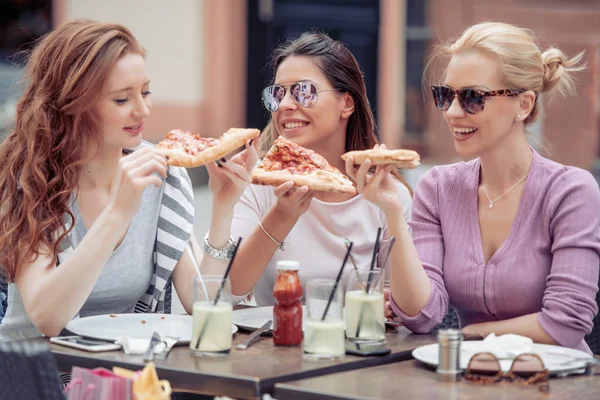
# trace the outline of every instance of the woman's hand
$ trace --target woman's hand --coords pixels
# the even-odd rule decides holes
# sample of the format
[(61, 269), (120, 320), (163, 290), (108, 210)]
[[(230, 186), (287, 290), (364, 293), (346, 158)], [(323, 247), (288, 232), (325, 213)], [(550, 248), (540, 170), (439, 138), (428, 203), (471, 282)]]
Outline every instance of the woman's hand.
[(257, 139), (246, 142), (246, 149), (228, 160), (222, 159), (217, 163), (211, 163), (206, 166), (209, 174), (209, 187), (213, 195), (213, 207), (222, 207), (225, 209), (232, 209), (238, 201), (246, 188), (251, 181), (251, 173), (258, 160), (258, 155), (257, 151), (258, 143)]
[(402, 323), (400, 319), (393, 311), (390, 304), (390, 300), (391, 290), (389, 289), (384, 289), (384, 314), (387, 322), (393, 322), (393, 323), (398, 325), (398, 326), (402, 325)]
[(275, 189), (274, 193), (277, 198), (276, 202), (274, 206), (279, 213), (296, 217), (298, 217), (307, 211), (313, 197), (313, 192), (309, 190), (307, 186), (294, 187), (294, 182), (289, 181), (280, 185)]
[(111, 212), (116, 212), (123, 218), (128, 221), (137, 213), (141, 199), (142, 193), (146, 187), (153, 185), (160, 187), (163, 183), (163, 179), (167, 177), (168, 168), (165, 156), (152, 148), (143, 148), (123, 157), (119, 161), (117, 173), (112, 185), (111, 192), (111, 197), (107, 208)]
[(466, 326), (461, 330), (463, 335), (464, 340), (482, 340), (484, 337), (483, 333), (478, 330), (476, 323), (471, 325)]
[(366, 199), (379, 207), (387, 214), (390, 212), (399, 210), (402, 214), (403, 207), (400, 199), (400, 195), (397, 189), (397, 185), (394, 185), (393, 178), (391, 174), (392, 165), (378, 166), (374, 175), (369, 175), (369, 170), (372, 165), (370, 160), (365, 160), (358, 169), (354, 165), (354, 158), (349, 156), (346, 160), (346, 172), (356, 183), (356, 188), (359, 194)]

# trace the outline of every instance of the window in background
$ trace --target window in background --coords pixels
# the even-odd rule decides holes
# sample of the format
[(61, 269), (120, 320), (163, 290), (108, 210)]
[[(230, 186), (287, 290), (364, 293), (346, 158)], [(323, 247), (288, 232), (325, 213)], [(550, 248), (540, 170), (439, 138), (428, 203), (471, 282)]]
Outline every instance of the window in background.
[(3, 140), (13, 123), (16, 105), (21, 92), (20, 82), (22, 75), (22, 69), (27, 51), (36, 40), (51, 30), (52, 26), (52, 0), (0, 0), (2, 2), (0, 14), (0, 141)]
[(431, 38), (431, 34), (427, 20), (428, 0), (406, 0), (406, 44), (405, 48), (406, 72), (405, 121), (405, 137), (410, 141), (420, 142), (425, 140), (424, 134), (427, 126), (427, 115), (423, 96), (422, 85), (422, 75), (425, 65), (427, 55), (426, 50)]

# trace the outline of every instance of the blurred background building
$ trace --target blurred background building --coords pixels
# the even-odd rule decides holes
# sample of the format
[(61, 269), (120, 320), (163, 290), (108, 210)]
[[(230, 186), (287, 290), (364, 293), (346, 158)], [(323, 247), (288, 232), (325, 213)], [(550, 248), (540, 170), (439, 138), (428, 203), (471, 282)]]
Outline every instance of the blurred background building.
[[(22, 86), (15, 83), (22, 74), (21, 67), (22, 57), (14, 56), (16, 50), (25, 50), (32, 41), (59, 24), (75, 18), (84, 18), (126, 24), (148, 50), (147, 66), (152, 82), (154, 106), (145, 133), (147, 140), (156, 142), (171, 128), (183, 128), (208, 136), (217, 136), (231, 126), (264, 127), (268, 117), (260, 102), (260, 90), (273, 79), (267, 56), (277, 44), (308, 30), (319, 29), (348, 45), (364, 70), (368, 92), (377, 120), (381, 140), (390, 146), (411, 148), (420, 151), (424, 165), (447, 163), (457, 160), (451, 137), (440, 113), (431, 106), (428, 90), (423, 91), (422, 73), (431, 45), (456, 37), (468, 26), (486, 20), (509, 22), (531, 29), (545, 41), (541, 45), (556, 44), (571, 56), (585, 49), (588, 69), (579, 74), (576, 97), (556, 98), (549, 104), (545, 101), (546, 117), (533, 130), (543, 141), (547, 156), (560, 162), (594, 170), (600, 153), (600, 1), (594, 0), (357, 0), (0, 0), (0, 132), (6, 133), (14, 116), (14, 107)], [(205, 182), (204, 168), (190, 171), (196, 185)], [(413, 184), (420, 172), (407, 177)]]

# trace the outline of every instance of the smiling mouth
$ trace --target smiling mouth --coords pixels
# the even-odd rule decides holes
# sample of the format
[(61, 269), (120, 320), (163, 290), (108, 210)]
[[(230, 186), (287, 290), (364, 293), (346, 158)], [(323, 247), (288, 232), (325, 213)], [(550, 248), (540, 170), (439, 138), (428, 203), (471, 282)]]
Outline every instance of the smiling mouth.
[(289, 129), (300, 128), (308, 125), (308, 123), (306, 122), (287, 122), (289, 123), (285, 123), (284, 126), (285, 129)]
[(479, 130), (476, 128), (452, 128), (452, 131), (454, 135), (460, 138), (469, 136)]

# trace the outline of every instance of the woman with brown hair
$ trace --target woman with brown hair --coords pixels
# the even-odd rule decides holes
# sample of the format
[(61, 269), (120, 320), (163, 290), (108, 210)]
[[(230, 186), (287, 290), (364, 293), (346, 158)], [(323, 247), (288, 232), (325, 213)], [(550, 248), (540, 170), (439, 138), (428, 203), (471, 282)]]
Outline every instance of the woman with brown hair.
[(370, 166), (367, 161), (357, 170), (349, 159), (346, 171), (357, 180), (357, 189), (367, 199), (380, 207), (388, 218), (390, 234), (395, 235), (398, 244), (391, 253), (392, 308), (408, 328), (417, 333), (429, 332), (441, 322), (450, 304), (456, 309), (464, 333), (482, 336), (510, 333), (529, 337), (538, 343), (557, 344), (590, 352), (583, 337), (591, 331), (592, 321), (598, 310), (595, 297), (597, 291), (600, 260), (600, 192), (593, 176), (583, 169), (559, 164), (541, 156), (528, 144), (526, 130), (540, 115), (540, 95), (556, 91), (567, 93), (573, 89), (573, 73), (581, 70), (582, 53), (570, 59), (557, 47), (541, 51), (530, 31), (508, 24), (487, 22), (470, 27), (455, 41), (437, 48), (434, 56), (444, 56), (447, 63), (444, 76), (431, 89), (436, 107), (442, 112), (459, 155), (474, 160), (434, 168), (421, 179), (415, 193), (412, 221), (407, 223), (402, 212), (402, 200), (394, 191), (391, 177), (384, 167), (373, 178), (367, 175)]
[[(276, 263), (280, 260), (298, 260), (301, 265), (299, 275), (303, 284), (313, 278), (335, 278), (346, 250), (344, 242), (345, 237), (354, 242), (353, 255), (359, 267), (369, 266), (378, 227), (383, 227), (382, 255), (389, 241), (385, 215), (359, 195), (312, 192), (306, 187), (294, 187), (291, 181), (276, 188), (252, 185), (248, 187), (236, 207), (232, 230), (235, 234), (245, 238), (231, 271), (232, 291), (239, 296), (253, 290), (258, 305), (273, 305), (272, 293), (276, 274)], [(271, 110), (271, 119), (261, 136), (261, 156), (265, 155), (276, 138), (280, 135), (325, 157), (330, 164), (342, 170), (344, 165), (341, 155), (348, 151), (370, 149), (377, 144), (374, 119), (368, 101), (362, 72), (352, 53), (342, 44), (321, 33), (305, 33), (295, 40), (287, 42), (275, 51), (273, 61), (275, 74), (274, 85), (266, 88), (263, 93), (284, 88), (284, 98)], [(403, 213), (409, 220), (411, 197), (408, 187), (396, 170), (394, 184), (403, 200)]]
[[(143, 127), (151, 108), (150, 82), (145, 69), (143, 49), (128, 29), (120, 25), (78, 20), (62, 25), (41, 40), (34, 49), (28, 61), (28, 86), (18, 105), (15, 128), (0, 148), (0, 263), (9, 282), (8, 310), (0, 329), (0, 339), (22, 339), (41, 335), (56, 336), (73, 317), (113, 313), (165, 312), (165, 293), (172, 280), (186, 310), (192, 312), (192, 281), (195, 271), (189, 253), (184, 251), (189, 241), (200, 252), (193, 234), (193, 193), (185, 169), (168, 167), (165, 158), (142, 139)], [(216, 164), (207, 165), (214, 202), (210, 233), (206, 236), (204, 246), (214, 257), (203, 257), (201, 264), (202, 271), (221, 269), (231, 253), (230, 224), (233, 207), (249, 181), (249, 171), (257, 160), (256, 150), (247, 144), (248, 149), (217, 168)]]

